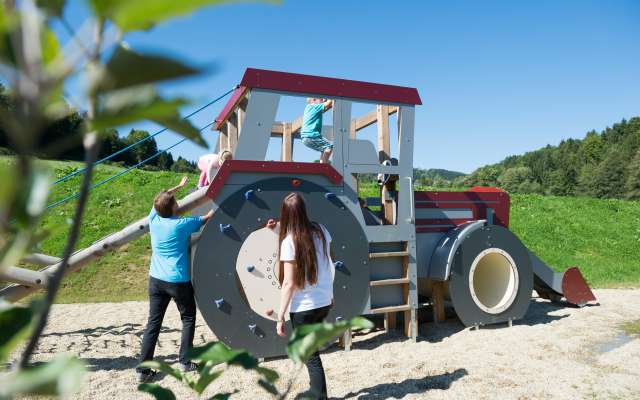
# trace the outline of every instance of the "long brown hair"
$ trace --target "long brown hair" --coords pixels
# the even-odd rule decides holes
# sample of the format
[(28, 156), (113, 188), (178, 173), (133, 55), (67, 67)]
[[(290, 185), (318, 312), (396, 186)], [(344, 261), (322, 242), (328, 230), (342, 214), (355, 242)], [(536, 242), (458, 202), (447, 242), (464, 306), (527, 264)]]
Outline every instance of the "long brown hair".
[[(291, 233), (295, 250), (295, 259), (296, 265), (294, 283), (297, 288), (304, 288), (307, 282), (312, 285), (316, 283), (318, 274), (315, 244), (313, 239), (313, 235), (319, 235), (322, 239), (323, 247), (322, 252), (326, 257), (326, 239), (322, 228), (316, 223), (312, 223), (308, 217), (304, 200), (302, 196), (296, 193), (290, 193), (284, 199), (281, 207), (279, 240), (280, 248), (284, 239)], [(284, 277), (284, 262), (280, 261), (279, 281), (282, 284)]]

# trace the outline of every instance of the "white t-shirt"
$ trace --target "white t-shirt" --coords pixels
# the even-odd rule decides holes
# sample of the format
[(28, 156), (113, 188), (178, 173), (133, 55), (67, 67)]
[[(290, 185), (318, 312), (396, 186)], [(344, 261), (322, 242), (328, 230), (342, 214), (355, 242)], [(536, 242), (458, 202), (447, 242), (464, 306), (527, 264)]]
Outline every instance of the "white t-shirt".
[[(331, 304), (333, 297), (333, 282), (335, 272), (329, 249), (332, 238), (324, 226), (320, 225), (321, 229), (325, 236), (326, 242), (326, 248), (324, 252), (321, 251), (323, 244), (322, 238), (318, 235), (314, 233), (314, 244), (316, 251), (317, 273), (317, 284), (311, 285), (307, 282), (304, 288), (296, 288), (293, 295), (290, 307), (290, 312), (298, 312), (311, 310), (327, 306)], [(283, 239), (280, 250), (280, 261), (295, 261), (295, 246), (292, 236), (289, 234)]]

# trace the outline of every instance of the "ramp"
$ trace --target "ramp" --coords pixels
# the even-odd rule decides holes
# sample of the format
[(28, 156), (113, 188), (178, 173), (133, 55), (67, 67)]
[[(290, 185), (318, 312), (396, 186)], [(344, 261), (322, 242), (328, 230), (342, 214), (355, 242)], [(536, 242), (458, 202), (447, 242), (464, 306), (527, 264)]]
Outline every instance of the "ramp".
[(572, 267), (563, 272), (556, 272), (539, 258), (533, 252), (529, 250), (529, 254), (534, 274), (534, 288), (540, 297), (554, 301), (561, 301), (563, 297), (567, 303), (580, 307), (584, 306), (589, 302), (597, 300), (581, 273), (577, 267)]

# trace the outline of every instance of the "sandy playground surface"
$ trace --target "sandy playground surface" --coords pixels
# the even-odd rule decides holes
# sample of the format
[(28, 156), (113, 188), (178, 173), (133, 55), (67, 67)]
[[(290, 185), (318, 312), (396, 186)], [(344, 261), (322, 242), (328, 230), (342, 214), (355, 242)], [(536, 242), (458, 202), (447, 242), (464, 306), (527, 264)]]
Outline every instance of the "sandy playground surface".
[[(412, 343), (399, 334), (377, 331), (354, 337), (354, 349), (347, 353), (332, 346), (323, 356), (330, 397), (341, 399), (640, 399), (640, 340), (623, 335), (619, 323), (640, 319), (640, 290), (631, 290), (597, 290), (596, 294), (601, 305), (580, 309), (560, 307), (534, 298), (525, 320), (515, 322), (513, 327), (500, 326), (469, 330), (454, 318), (436, 326), (431, 323), (420, 325), (421, 337), (417, 343)], [(86, 362), (89, 372), (79, 399), (151, 399), (148, 395), (137, 392), (134, 369), (147, 314), (147, 302), (117, 303), (57, 305), (35, 357), (44, 361), (59, 352), (67, 352), (78, 356)], [(255, 385), (256, 375), (233, 368), (212, 384), (206, 394), (247, 388), (231, 398), (244, 399), (266, 399), (270, 397)], [(170, 305), (155, 356), (176, 363), (180, 332), (180, 321), (175, 307)], [(284, 388), (287, 378), (295, 376), (297, 368), (287, 359), (264, 363), (281, 374), (280, 388)], [(179, 399), (192, 399), (194, 395), (171, 377), (163, 376), (157, 383), (173, 389)], [(215, 339), (199, 314), (196, 331), (196, 345)], [(303, 369), (293, 384), (294, 393), (307, 389), (307, 372)]]

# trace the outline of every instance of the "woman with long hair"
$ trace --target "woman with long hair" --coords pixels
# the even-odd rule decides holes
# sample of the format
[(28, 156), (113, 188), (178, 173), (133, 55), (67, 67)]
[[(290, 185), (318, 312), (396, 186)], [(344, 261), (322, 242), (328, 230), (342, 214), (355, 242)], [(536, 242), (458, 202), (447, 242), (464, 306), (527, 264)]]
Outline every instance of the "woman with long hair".
[[(279, 242), (280, 246), (280, 266), (281, 298), (277, 324), (277, 334), (283, 337), (286, 335), (284, 326), (285, 314), (288, 310), (293, 327), (321, 322), (326, 318), (333, 304), (333, 281), (334, 275), (330, 252), (331, 236), (324, 226), (309, 220), (302, 195), (291, 193), (284, 198), (281, 209)], [(320, 355), (317, 351), (306, 363), (310, 379), (310, 393), (318, 399), (327, 399), (326, 381)]]

